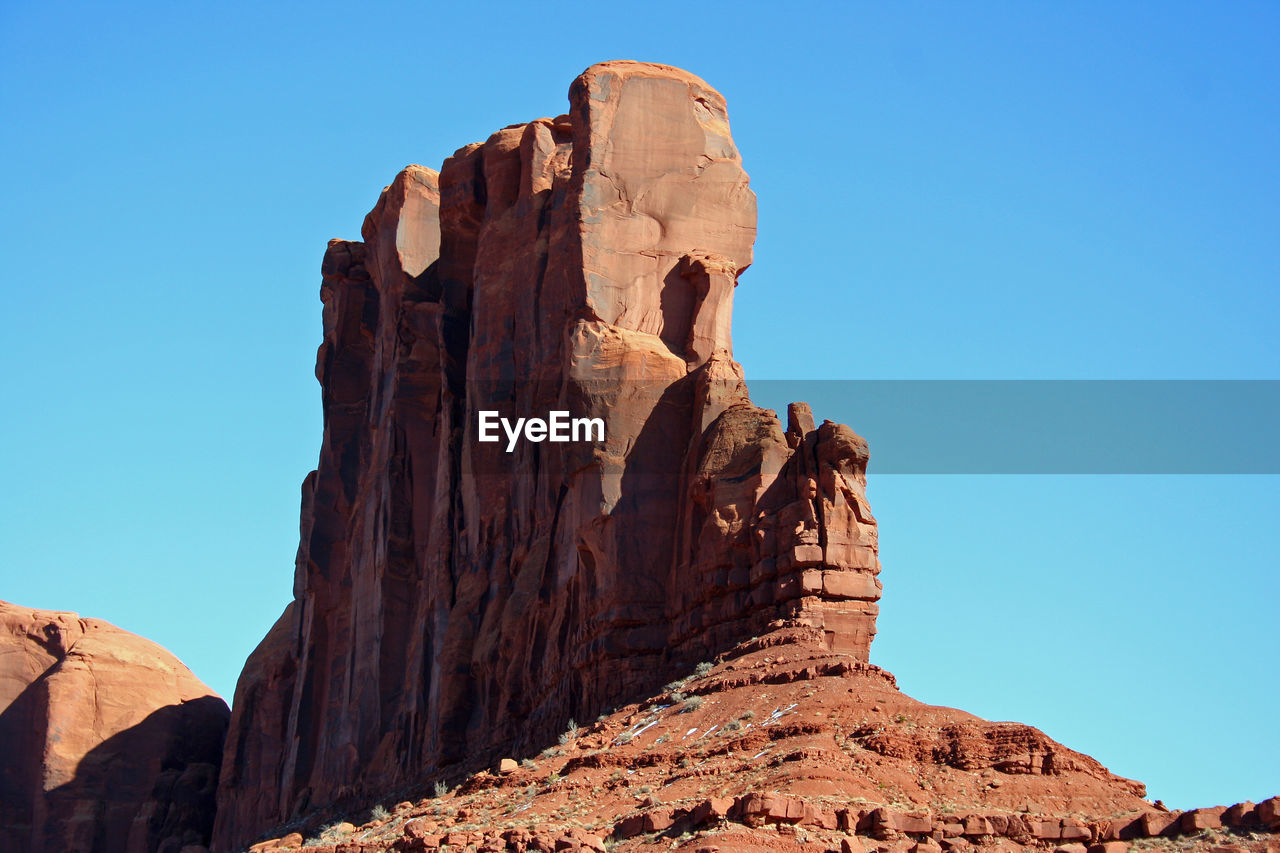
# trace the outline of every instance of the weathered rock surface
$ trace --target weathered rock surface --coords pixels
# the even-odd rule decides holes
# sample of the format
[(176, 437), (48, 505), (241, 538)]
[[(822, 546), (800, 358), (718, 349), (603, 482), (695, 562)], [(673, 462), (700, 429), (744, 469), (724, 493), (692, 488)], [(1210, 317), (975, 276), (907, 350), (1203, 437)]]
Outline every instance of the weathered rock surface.
[(954, 709), (925, 705), (899, 693), (888, 673), (830, 650), (814, 628), (789, 628), (740, 645), (644, 700), (628, 704), (591, 725), (565, 732), (556, 745), (501, 772), (478, 772), (444, 793), (381, 802), (385, 811), (326, 812), (262, 849), (305, 849), (320, 853), (448, 851), (686, 851), (822, 853), (839, 850), (866, 853), (1051, 853), (1116, 853), (1153, 848), (1220, 853), (1280, 853), (1276, 799), (1179, 813), (1164, 811), (1141, 798), (1143, 788), (1025, 725), (989, 722)]
[(102, 621), (64, 612), (33, 610), (0, 601), (0, 831), (0, 851), (19, 853), (78, 851), (138, 853), (209, 844), (212, 827), (215, 790), (229, 713), (227, 705), (172, 655), (155, 644)]
[[(723, 98), (699, 78), (667, 66), (615, 61), (591, 67), (571, 85), (569, 115), (508, 127), (452, 156), (438, 173), (413, 165), (397, 176), (364, 222), (363, 242), (332, 241), (323, 261), (324, 340), (316, 360), (326, 416), (319, 467), (305, 482), (294, 603), (251, 659), (238, 686), (219, 796), (217, 844), (230, 848), (311, 809), (472, 764), (484, 766), (553, 737), (569, 718), (588, 719), (782, 619), (819, 628), (831, 649), (866, 661), (879, 599), (876, 526), (864, 497), (866, 444), (847, 427), (815, 423), (806, 407), (795, 407), (787, 423), (751, 404), (728, 337), (735, 285), (752, 258), (756, 202), (731, 137)], [(478, 416), (487, 409), (515, 419), (560, 410), (605, 421), (603, 442), (478, 442)]]

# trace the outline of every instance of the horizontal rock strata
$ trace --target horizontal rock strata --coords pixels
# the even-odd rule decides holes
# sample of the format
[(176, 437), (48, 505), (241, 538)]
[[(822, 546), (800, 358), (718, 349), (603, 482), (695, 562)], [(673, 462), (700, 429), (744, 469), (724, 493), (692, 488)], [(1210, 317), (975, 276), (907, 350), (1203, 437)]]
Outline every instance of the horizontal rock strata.
[[(509, 759), (423, 797), (383, 799), (383, 810), (323, 813), (259, 849), (307, 849), (323, 853), (458, 850), (496, 851), (611, 850), (627, 853), (668, 850), (899, 853), (1020, 853), (1124, 853), (1154, 846), (1225, 853), (1274, 853), (1280, 849), (1280, 799), (1171, 813), (1142, 799), (1143, 785), (1120, 777), (1026, 725), (988, 722), (954, 709), (925, 705), (898, 693), (891, 676), (875, 667), (826, 650), (812, 627), (774, 630), (669, 684), (661, 692), (590, 724), (565, 731), (555, 746), (517, 761)], [(901, 743), (934, 745), (932, 752), (882, 747)]]

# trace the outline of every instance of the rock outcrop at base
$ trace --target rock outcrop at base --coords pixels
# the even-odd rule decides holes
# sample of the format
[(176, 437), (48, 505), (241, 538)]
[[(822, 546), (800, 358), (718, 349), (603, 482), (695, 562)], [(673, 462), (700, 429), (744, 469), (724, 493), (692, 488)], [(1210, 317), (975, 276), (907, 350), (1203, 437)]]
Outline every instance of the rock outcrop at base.
[(226, 704), (172, 655), (155, 644), (102, 621), (64, 612), (33, 610), (0, 601), (0, 841), (0, 850), (15, 853), (58, 853), (62, 851), (92, 851), (96, 853), (152, 853), (208, 844), (212, 829), (215, 792), (229, 712)]
[(982, 720), (962, 711), (921, 703), (898, 692), (891, 674), (831, 651), (813, 628), (783, 628), (738, 645), (715, 661), (593, 723), (566, 730), (555, 745), (522, 761), (504, 760), (449, 787), (410, 796), (389, 793), (374, 808), (328, 811), (282, 831), (251, 851), (296, 850), (311, 853), (404, 853), (578, 851), (626, 853), (1017, 853), (1125, 853), (1156, 849), (1200, 853), (1280, 853), (1280, 798), (1175, 813), (1142, 799), (1143, 785), (1111, 773), (1096, 760), (1062, 746), (1032, 726)]
[[(590, 719), (781, 621), (817, 630), (828, 650), (866, 662), (880, 595), (877, 530), (865, 498), (866, 443), (845, 426), (815, 423), (806, 406), (792, 406), (787, 422), (751, 404), (729, 340), (734, 289), (752, 259), (756, 202), (729, 131), (725, 100), (705, 82), (677, 68), (612, 61), (589, 68), (570, 88), (570, 114), (509, 127), (454, 154), (439, 172), (411, 165), (386, 189), (363, 225), (363, 242), (332, 241), (323, 262), (324, 340), (316, 360), (326, 420), (320, 463), (305, 483), (294, 601), (249, 661), (237, 687), (220, 788), (215, 844), (227, 850), (312, 810), (409, 785), (543, 745), (573, 719)], [(483, 411), (510, 419), (544, 417), (554, 411), (601, 422), (604, 439), (574, 442), (481, 440)]]

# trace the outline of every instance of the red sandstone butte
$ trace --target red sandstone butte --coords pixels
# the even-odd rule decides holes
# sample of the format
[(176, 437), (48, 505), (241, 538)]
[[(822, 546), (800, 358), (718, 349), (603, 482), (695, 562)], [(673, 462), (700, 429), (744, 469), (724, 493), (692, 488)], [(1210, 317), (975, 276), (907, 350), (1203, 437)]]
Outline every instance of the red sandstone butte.
[(0, 801), (0, 850), (27, 853), (92, 850), (96, 853), (147, 853), (209, 843), (222, 744), (229, 714), (226, 704), (165, 649), (103, 621), (64, 612), (33, 610), (0, 601)]
[[(323, 340), (316, 359), (326, 422), (318, 466), (305, 480), (293, 600), (248, 661), (237, 686), (219, 788), (213, 849), (228, 852), (315, 830), (325, 850), (601, 850), (605, 835), (628, 851), (667, 849), (693, 830), (710, 836), (681, 849), (959, 851), (980, 842), (1010, 852), (1029, 845), (1070, 850), (1152, 834), (1141, 827), (1215, 833), (1207, 814), (1162, 822), (1142, 787), (1023, 724), (991, 722), (908, 698), (869, 658), (880, 596), (877, 526), (865, 496), (868, 444), (854, 432), (792, 403), (785, 420), (752, 404), (729, 338), (735, 287), (752, 260), (756, 202), (729, 131), (724, 99), (699, 78), (667, 66), (613, 61), (591, 67), (571, 85), (569, 114), (508, 127), (453, 154), (439, 172), (413, 165), (394, 178), (364, 222), (361, 242), (332, 240), (322, 262)], [(480, 412), (535, 418), (557, 410), (605, 422), (605, 439), (574, 443), (479, 441)], [(375, 802), (396, 809), (356, 830)], [(1249, 813), (1271, 819), (1270, 800)]]
[[(794, 407), (787, 424), (751, 403), (729, 337), (734, 287), (752, 259), (757, 204), (731, 136), (724, 97), (694, 75), (667, 66), (611, 61), (590, 68), (571, 84), (569, 114), (512, 126), (455, 153), (439, 172), (413, 165), (396, 177), (364, 222), (362, 242), (332, 241), (323, 261), (324, 338), (316, 360), (326, 421), (319, 465), (305, 481), (294, 601), (248, 663), (237, 688), (219, 795), (216, 841), (223, 849), (245, 844), (266, 829), (335, 802), (412, 783), (441, 768), (484, 766), (548, 741), (572, 718), (585, 719), (654, 687), (782, 618), (818, 628), (830, 649), (866, 661), (879, 595), (876, 524), (865, 499), (866, 443), (845, 426), (815, 423), (806, 406)], [(605, 420), (607, 440), (592, 444), (478, 443), (477, 419), (483, 409), (514, 418), (560, 410)]]

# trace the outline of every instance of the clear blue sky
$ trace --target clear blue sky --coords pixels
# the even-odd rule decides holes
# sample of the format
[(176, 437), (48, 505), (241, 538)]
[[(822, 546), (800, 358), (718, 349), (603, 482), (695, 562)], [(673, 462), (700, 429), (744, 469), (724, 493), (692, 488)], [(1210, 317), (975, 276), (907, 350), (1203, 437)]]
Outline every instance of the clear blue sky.
[[(735, 351), (751, 378), (1280, 378), (1280, 7), (1272, 3), (518, 4), (0, 3), (0, 214), (10, 253), (3, 273), (5, 345), (0, 366), (0, 599), (101, 617), (166, 645), (229, 699), (242, 661), (290, 598), (301, 480), (317, 459), (322, 426), (312, 361), (320, 337), (319, 262), (327, 238), (355, 238), (380, 189), (407, 162), (438, 166), (454, 149), (514, 122), (564, 111), (569, 81), (590, 63), (616, 57), (685, 66), (722, 91), (761, 206), (757, 260), (736, 294)], [(1135, 778), (1172, 806), (1210, 805), (1280, 794), (1276, 523), (1280, 489), (1276, 476), (875, 476), (874, 435), (870, 495), (882, 527), (885, 599), (873, 660), (893, 671), (910, 695), (995, 718), (1021, 720)], [(817, 415), (858, 424), (856, 399)]]

